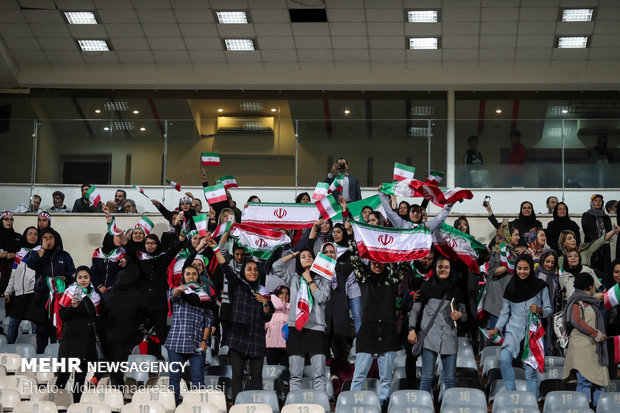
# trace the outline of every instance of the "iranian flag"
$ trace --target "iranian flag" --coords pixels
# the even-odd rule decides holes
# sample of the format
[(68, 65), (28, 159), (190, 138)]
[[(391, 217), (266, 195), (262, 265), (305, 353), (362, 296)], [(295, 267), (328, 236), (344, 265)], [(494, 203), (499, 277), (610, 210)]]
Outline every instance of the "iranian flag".
[(441, 207), (447, 204), (452, 204), (463, 199), (472, 199), (473, 195), (471, 191), (458, 187), (449, 190), (444, 193), (440, 188), (433, 184), (431, 184), (413, 179), (409, 186), (414, 190), (414, 196), (419, 196), (429, 200), (434, 204)]
[(477, 262), (479, 255), (486, 251), (486, 246), (479, 242), (472, 236), (464, 233), (446, 223), (442, 223), (440, 227), (435, 230), (432, 235), (433, 239), (433, 243), (441, 254), (445, 256), (452, 261), (461, 261), (465, 263), (473, 273), (479, 273), (479, 266)]
[(314, 305), (313, 297), (310, 291), (310, 287), (306, 280), (302, 277), (300, 280), (300, 283), (297, 294), (295, 328), (299, 331), (301, 331), (309, 318), (309, 314), (312, 309)]
[(445, 176), (445, 172), (435, 171), (431, 170), (426, 180), (426, 184), (427, 183), (435, 185), (439, 185)]
[[(358, 201), (348, 203), (348, 207), (351, 218), (357, 221), (362, 221), (361, 215), (362, 209), (367, 206), (374, 210), (377, 210), (381, 212), (384, 217), (386, 215), (382, 208), (380, 199), (378, 193), (372, 196)], [(335, 217), (332, 218), (333, 222), (342, 220), (342, 214), (338, 213)]]
[(319, 200), (323, 198), (328, 195), (329, 184), (328, 184), (324, 182), (318, 182), (313, 193), (312, 198), (314, 200)]
[(504, 339), (498, 332), (491, 336), (489, 333), (489, 331), (484, 329), (480, 327), (478, 327), (481, 333), (492, 343), (496, 345), (500, 345), (500, 347), (503, 343)]
[(336, 260), (333, 259), (325, 254), (319, 253), (315, 259), (310, 269), (310, 270), (331, 281), (333, 277), (335, 272)]
[(344, 175), (339, 175), (335, 177), (333, 181), (328, 188), (328, 194), (330, 194), (333, 192), (337, 191), (342, 192), (344, 179)]
[(144, 196), (148, 199), (151, 199), (145, 193), (144, 189), (137, 185), (133, 184), (132, 185), (133, 187)]
[(614, 337), (610, 337), (607, 339), (613, 341), (614, 357), (613, 356), (614, 364), (616, 364), (620, 363), (620, 336), (612, 336)]
[(216, 166), (220, 165), (220, 155), (221, 154), (217, 153), (201, 152), (201, 162), (203, 166), (215, 165)]
[(205, 237), (207, 234), (207, 225), (208, 219), (206, 214), (198, 214), (192, 217), (194, 221), (200, 237)]
[(112, 220), (108, 225), (108, 233), (113, 236), (118, 235), (120, 235), (124, 232), (116, 226), (115, 218), (112, 218)]
[(509, 273), (514, 273), (515, 261), (514, 257), (512, 255), (503, 241), (500, 245), (500, 261), (502, 266), (506, 267)]
[(219, 178), (216, 182), (216, 183), (220, 183), (224, 185), (225, 189), (233, 188), (234, 187), (238, 187), (238, 185), (234, 176), (230, 175), (226, 175)]
[(415, 195), (415, 191), (410, 187), (411, 179), (404, 179), (390, 183), (382, 183), (380, 191), (388, 195), (392, 195), (406, 197), (412, 197)]
[(96, 185), (91, 185), (89, 189), (87, 190), (86, 194), (91, 203), (96, 207), (101, 203), (101, 197), (98, 191), (95, 186)]
[(522, 357), (522, 361), (542, 373), (544, 372), (544, 350), (543, 339), (545, 332), (539, 317), (530, 311), (529, 316), (528, 328), (529, 334), (528, 338), (525, 342)]
[(394, 181), (398, 181), (410, 179), (414, 179), (415, 167), (403, 164), (396, 162), (394, 166), (393, 179)]
[(225, 188), (223, 184), (216, 184), (216, 185), (205, 187), (203, 189), (205, 198), (210, 205), (225, 201), (227, 200), (226, 192)]
[(181, 192), (181, 185), (175, 182), (170, 180), (166, 180), (166, 182), (172, 186), (175, 189), (179, 192)]
[(215, 238), (221, 236), (225, 233), (230, 230), (232, 223), (231, 221), (226, 221), (228, 222), (221, 223), (216, 227), (214, 231), (211, 235), (211, 238)]
[(207, 293), (203, 290), (201, 285), (199, 283), (195, 282), (191, 282), (185, 285), (188, 287), (184, 290), (185, 295), (186, 294), (197, 294), (201, 302), (204, 302), (212, 300), (211, 299)]
[(393, 263), (414, 260), (424, 258), (429, 254), (432, 243), (432, 239), (430, 231), (427, 227), (422, 226), (411, 229), (400, 229), (375, 226), (353, 221), (353, 228), (360, 257), (373, 261), (385, 263)]
[(484, 286), (479, 292), (477, 296), (477, 319), (479, 320), (483, 318), (484, 318), (485, 312), (484, 307), (486, 300), (486, 285), (484, 285)]
[(233, 224), (230, 235), (235, 238), (237, 243), (245, 248), (244, 249), (252, 255), (260, 259), (268, 259), (277, 248), (288, 244), (291, 242), (289, 237), (279, 231), (273, 231), (261, 228), (254, 227), (246, 224)]
[(243, 210), (242, 217), (242, 222), (251, 226), (268, 229), (298, 229), (311, 228), (318, 217), (318, 212), (316, 206), (311, 203), (250, 203), (248, 207)]
[(620, 303), (620, 284), (615, 284), (613, 287), (604, 293), (604, 304), (607, 310), (609, 310), (619, 305)]
[(340, 206), (336, 201), (332, 195), (329, 195), (315, 202), (315, 204), (319, 211), (323, 219), (327, 220), (335, 216), (339, 213), (342, 213), (342, 210)]
[(136, 225), (136, 227), (142, 228), (145, 233), (145, 235), (148, 235), (153, 230), (154, 224), (147, 216), (143, 215), (139, 221)]

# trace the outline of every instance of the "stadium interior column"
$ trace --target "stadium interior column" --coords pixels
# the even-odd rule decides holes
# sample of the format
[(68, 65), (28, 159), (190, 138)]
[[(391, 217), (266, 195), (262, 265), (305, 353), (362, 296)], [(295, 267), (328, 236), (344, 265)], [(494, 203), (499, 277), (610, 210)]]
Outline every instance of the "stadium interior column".
[(455, 187), (455, 91), (450, 89), (447, 93), (447, 137), (446, 148), (447, 152), (446, 157), (446, 185), (449, 189)]

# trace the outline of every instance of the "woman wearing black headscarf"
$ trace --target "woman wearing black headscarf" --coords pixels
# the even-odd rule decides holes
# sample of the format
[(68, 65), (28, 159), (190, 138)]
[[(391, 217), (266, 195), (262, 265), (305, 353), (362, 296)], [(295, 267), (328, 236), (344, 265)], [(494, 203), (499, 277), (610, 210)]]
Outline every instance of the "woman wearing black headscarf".
[(41, 212), (38, 214), (37, 221), (37, 227), (40, 237), (42, 231), (47, 228), (52, 228), (51, 225), (51, 217), (49, 213), (45, 212)]
[(10, 278), (15, 255), (20, 249), (21, 236), (13, 230), (14, 219), (12, 213), (7, 211), (0, 214), (1, 221), (0, 228), (0, 295), (3, 295)]
[(11, 303), (9, 312), (10, 318), (7, 336), (7, 341), (10, 345), (15, 342), (18, 334), (18, 329), (21, 321), (26, 319), (32, 300), (34, 294), (35, 272), (26, 265), (24, 258), (32, 251), (36, 252), (40, 248), (37, 229), (33, 226), (25, 229), (21, 242), (21, 248), (15, 255), (15, 269), (13, 270), (6, 290), (4, 299), (5, 303)]
[[(551, 306), (546, 283), (535, 276), (533, 259), (528, 255), (520, 255), (515, 262), (515, 274), (505, 288), (503, 299), (503, 306), (495, 328), (488, 331), (489, 337), (504, 331), (504, 338), (500, 353), (500, 364), (502, 376), (506, 389), (514, 391), (516, 388), (514, 371), (512, 366), (513, 360), (519, 358), (524, 341), (529, 339), (527, 327), (530, 313), (536, 314), (544, 318), (551, 314)], [(538, 381), (537, 370), (525, 363), (526, 385), (527, 390), (538, 396)]]
[[(603, 196), (599, 194), (594, 194), (591, 198), (590, 209), (585, 212), (582, 216), (581, 224), (585, 235), (584, 242), (592, 242), (609, 232), (612, 228), (611, 219), (606, 213), (603, 207), (604, 205)], [(598, 270), (605, 274), (611, 273), (611, 255), (610, 246), (606, 244), (593, 254), (591, 264), (592, 269)]]
[(568, 207), (564, 202), (559, 202), (553, 210), (553, 219), (547, 224), (547, 243), (556, 253), (560, 254), (561, 250), (558, 244), (558, 240), (562, 231), (568, 230), (572, 231), (576, 238), (576, 244), (581, 245), (580, 227), (576, 222), (570, 219)]
[(98, 292), (102, 293), (108, 288), (112, 286), (116, 280), (117, 274), (122, 268), (121, 267), (126, 266), (127, 260), (121, 260), (121, 258), (126, 257), (126, 251), (121, 245), (121, 240), (120, 236), (116, 236), (106, 233), (101, 246), (94, 251), (92, 258), (91, 272), (92, 276), (92, 282)]
[[(446, 389), (456, 387), (456, 366), (458, 345), (457, 332), (457, 321), (465, 322), (467, 318), (464, 297), (458, 286), (456, 276), (451, 270), (451, 263), (446, 257), (438, 257), (435, 264), (435, 271), (431, 278), (420, 287), (420, 297), (413, 306), (409, 316), (409, 330), (408, 341), (414, 345), (418, 339), (416, 327), (425, 332), (422, 355), (422, 370), (420, 386), (420, 390), (431, 392), (435, 371), (436, 360), (440, 355), (443, 369), (442, 377)], [(436, 311), (437, 315), (433, 324), (428, 326)], [(421, 321), (418, 321), (420, 312), (422, 312)]]
[(532, 204), (528, 201), (521, 202), (520, 211), (518, 218), (512, 221), (511, 225), (519, 231), (520, 238), (519, 243), (520, 246), (526, 246), (526, 242), (523, 235), (533, 228), (542, 227), (542, 223), (536, 219), (536, 215), (533, 208)]

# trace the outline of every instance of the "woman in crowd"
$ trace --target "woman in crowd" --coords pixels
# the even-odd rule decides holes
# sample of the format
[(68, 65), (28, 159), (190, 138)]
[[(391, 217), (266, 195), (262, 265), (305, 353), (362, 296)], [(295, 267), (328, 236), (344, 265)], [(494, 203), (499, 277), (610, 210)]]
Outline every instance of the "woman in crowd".
[(295, 200), (295, 203), (310, 203), (311, 201), (310, 194), (307, 192), (303, 192), (299, 194), (298, 194)]
[(126, 252), (121, 243), (121, 237), (117, 235), (113, 235), (106, 233), (101, 246), (94, 251), (92, 258), (91, 272), (92, 276), (92, 282), (96, 287), (99, 293), (103, 293), (108, 288), (112, 286), (116, 280), (117, 274), (128, 261), (120, 259), (126, 256)]
[(608, 348), (605, 342), (607, 337), (603, 318), (599, 309), (600, 301), (594, 297), (595, 291), (593, 280), (588, 273), (577, 274), (574, 281), (575, 292), (568, 300), (564, 315), (565, 322), (574, 327), (570, 334), (568, 347), (564, 363), (563, 374), (563, 380), (568, 381), (577, 380), (577, 391), (584, 393), (595, 410), (599, 398), (605, 387), (609, 385), (609, 376), (607, 366), (609, 362)]
[(377, 211), (374, 211), (369, 214), (367, 223), (370, 225), (379, 226), (386, 226), (386, 220), (381, 213)]
[(37, 230), (34, 226), (26, 227), (20, 242), (22, 246), (15, 256), (16, 268), (12, 271), (8, 285), (4, 293), (4, 302), (8, 304), (10, 301), (10, 317), (7, 335), (7, 342), (11, 344), (15, 343), (18, 335), (18, 329), (21, 321), (26, 320), (34, 294), (35, 276), (35, 271), (28, 267), (25, 262), (27, 254), (36, 253), (40, 247), (39, 243)]
[[(612, 230), (611, 220), (604, 210), (604, 203), (603, 196), (599, 194), (595, 194), (591, 196), (590, 208), (582, 216), (581, 225), (583, 229), (585, 237), (584, 242), (593, 242)], [(611, 271), (611, 254), (609, 245), (604, 245), (597, 251), (593, 255), (590, 267), (608, 275)]]
[(282, 285), (277, 287), (271, 296), (271, 301), (274, 307), (274, 313), (270, 321), (265, 323), (266, 335), (266, 360), (268, 365), (283, 365), (288, 367), (288, 356), (286, 350), (286, 339), (284, 336), (283, 329), (286, 324), (287, 328), (286, 330), (288, 333), (288, 321), (290, 310), (290, 302), (289, 304), (290, 291), (288, 287)]
[(460, 217), (456, 219), (453, 226), (460, 231), (464, 233), (469, 235), (470, 233), (470, 226), (468, 220), (465, 216), (460, 216)]
[[(605, 329), (608, 337), (620, 336), (620, 306), (616, 306), (607, 311), (605, 318), (606, 322)], [(609, 361), (608, 366), (610, 379), (618, 379), (618, 369), (614, 359), (615, 354), (614, 349), (614, 340), (612, 339), (607, 340), (608, 347)], [(612, 264), (612, 277), (614, 285), (620, 283), (620, 258), (617, 258)]]
[[(466, 321), (464, 298), (457, 284), (455, 275), (451, 271), (451, 263), (446, 257), (438, 257), (436, 261), (434, 275), (420, 287), (420, 297), (413, 306), (409, 319), (409, 330), (408, 341), (413, 344), (417, 343), (418, 337), (415, 329), (419, 325), (419, 330), (425, 331), (422, 355), (422, 369), (420, 389), (431, 392), (435, 373), (437, 357), (441, 357), (442, 367), (442, 376), (445, 389), (456, 387), (456, 363), (458, 346), (457, 331), (457, 323)], [(437, 316), (431, 326), (430, 322), (435, 312)], [(421, 312), (421, 321), (418, 320)]]
[(561, 233), (566, 230), (571, 231), (575, 238), (576, 245), (581, 244), (580, 227), (576, 222), (570, 219), (568, 207), (564, 202), (559, 202), (553, 210), (553, 219), (547, 224), (547, 241), (549, 246), (559, 254), (561, 251), (558, 242)]
[(39, 234), (40, 235), (43, 230), (47, 228), (51, 228), (51, 215), (46, 212), (41, 212), (38, 214), (37, 221), (37, 226)]
[[(529, 336), (526, 334), (530, 312), (544, 318), (551, 314), (551, 306), (546, 283), (536, 277), (532, 258), (528, 255), (521, 255), (515, 261), (515, 274), (506, 287), (503, 297), (503, 306), (495, 328), (489, 331), (489, 335), (503, 332), (504, 340), (500, 353), (500, 367), (506, 390), (516, 390), (514, 370), (512, 366), (513, 360), (519, 357), (523, 340), (529, 340)], [(538, 381), (537, 370), (525, 363), (526, 387), (529, 392), (538, 395)]]
[[(525, 252), (525, 248), (517, 246), (520, 238), (518, 230), (506, 222), (503, 222), (498, 230), (495, 243), (493, 247), (489, 262), (488, 272), (489, 276), (486, 282), (486, 298), (484, 304), (484, 309), (490, 316), (489, 327), (493, 329), (502, 309), (504, 291), (507, 285), (513, 277), (513, 271), (509, 268), (508, 263), (513, 262), (518, 255)], [(501, 252), (502, 248), (505, 250), (506, 260), (502, 262)]]
[(404, 229), (414, 228), (421, 225), (424, 225), (429, 228), (431, 232), (440, 226), (445, 220), (449, 214), (454, 204), (448, 204), (443, 207), (439, 214), (425, 223), (423, 219), (423, 211), (421, 207), (415, 204), (411, 206), (409, 213), (409, 220), (405, 220), (392, 210), (389, 203), (389, 199), (387, 195), (379, 191), (379, 196), (383, 207), (386, 213), (387, 218), (394, 227)]
[(364, 223), (368, 223), (368, 221), (370, 214), (374, 211), (372, 210), (374, 209), (369, 206), (365, 206), (362, 208), (361, 215), (362, 220)]
[(253, 196), (250, 196), (244, 206), (244, 209), (248, 207), (250, 203), (260, 203), (261, 201), (259, 197), (255, 195), (251, 195)]
[[(290, 312), (288, 323), (290, 327), (287, 345), (287, 351), (289, 355), (290, 389), (297, 390), (301, 388), (301, 382), (305, 357), (309, 356), (312, 370), (315, 390), (326, 391), (325, 363), (327, 351), (327, 328), (325, 312), (326, 306), (330, 296), (330, 281), (310, 271), (315, 257), (311, 250), (303, 250), (286, 256), (275, 262), (272, 269), (273, 273), (284, 281), (289, 287), (292, 306), (295, 310)], [(294, 272), (290, 270), (286, 264), (292, 259), (296, 259)], [(303, 308), (308, 305), (308, 312)]]
[(9, 282), (13, 265), (13, 263), (16, 253), (20, 250), (21, 236), (13, 230), (13, 226), (14, 220), (13, 215), (10, 211), (5, 211), (0, 216), (1, 220), (0, 229), (0, 295), (4, 295), (5, 290)]
[[(62, 335), (58, 355), (59, 359), (68, 358), (80, 358), (80, 372), (75, 372), (74, 383), (78, 385), (73, 395), (74, 403), (80, 400), (81, 388), (87, 373), (87, 363), (97, 360), (95, 324), (100, 313), (100, 296), (90, 282), (90, 269), (86, 266), (79, 266), (76, 271), (75, 283), (68, 286), (60, 299), (60, 307), (59, 315), (62, 322)], [(71, 372), (63, 372), (58, 374), (56, 385), (60, 388), (65, 388)]]
[(557, 353), (554, 349), (556, 341), (553, 326), (553, 315), (562, 309), (562, 301), (560, 292), (559, 279), (557, 271), (557, 267), (558, 257), (556, 252), (551, 249), (546, 249), (540, 256), (539, 264), (535, 269), (536, 278), (543, 280), (547, 285), (549, 295), (549, 299), (552, 309), (551, 314), (542, 320), (546, 332), (545, 339), (545, 354), (550, 355)]
[(403, 220), (407, 220), (410, 219), (409, 216), (410, 205), (409, 203), (405, 201), (401, 201), (398, 205), (398, 209), (394, 211), (398, 213), (398, 214)]
[[(565, 291), (565, 298), (568, 299), (573, 293), (575, 289), (573, 284), (576, 276), (581, 273), (589, 274), (592, 278), (596, 290), (600, 290), (601, 284), (595, 272), (589, 267), (582, 264), (581, 256), (577, 250), (569, 250), (564, 256), (562, 267), (559, 274), (559, 284), (561, 289)], [(594, 298), (603, 299), (603, 293), (597, 293)]]
[(316, 256), (322, 247), (325, 243), (333, 241), (332, 231), (333, 229), (333, 224), (331, 219), (326, 220), (322, 219), (318, 219), (315, 223), (310, 232), (308, 238), (308, 248), (312, 250)]
[(620, 231), (619, 227), (615, 226), (612, 230), (603, 235), (592, 242), (586, 242), (579, 244), (577, 234), (569, 230), (562, 231), (558, 239), (558, 243), (561, 254), (562, 254), (559, 259), (559, 265), (562, 266), (563, 262), (563, 255), (570, 250), (577, 249), (580, 253), (583, 264), (591, 267), (592, 259), (593, 254), (603, 246), (610, 242), (614, 235), (615, 235)]
[(542, 223), (536, 219), (536, 215), (534, 211), (532, 203), (528, 201), (521, 202), (520, 211), (518, 218), (512, 221), (511, 225), (519, 231), (520, 241), (519, 246), (525, 246), (524, 234), (534, 228), (538, 228), (542, 227)]
[[(165, 344), (170, 362), (182, 362), (189, 361), (193, 389), (204, 387), (204, 376), (203, 372), (208, 341), (210, 336), (213, 318), (209, 295), (198, 285), (198, 272), (193, 266), (186, 266), (183, 272), (182, 284), (170, 290), (169, 294), (172, 310), (172, 325)], [(180, 383), (182, 371), (170, 371), (170, 384), (173, 388), (177, 405), (180, 399)]]
[(265, 323), (271, 320), (274, 309), (269, 299), (268, 291), (259, 284), (259, 271), (257, 263), (253, 261), (244, 262), (241, 269), (241, 276), (237, 276), (226, 264), (226, 260), (219, 250), (214, 240), (211, 248), (215, 248), (215, 254), (220, 270), (224, 273), (228, 283), (232, 313), (224, 340), (224, 344), (230, 346), (230, 362), (232, 366), (232, 395), (233, 401), (242, 389), (242, 380), (244, 372), (245, 362), (249, 361), (251, 381), (246, 385), (246, 390), (258, 390), (262, 388), (262, 372), (263, 360), (266, 354)]
[(56, 343), (56, 329), (52, 323), (48, 311), (54, 309), (54, 301), (60, 298), (60, 294), (65, 290), (65, 286), (72, 284), (74, 280), (75, 268), (72, 258), (68, 252), (64, 251), (61, 237), (55, 230), (48, 228), (40, 232), (41, 248), (35, 253), (29, 254), (26, 260), (26, 265), (36, 272), (34, 294), (28, 315), (28, 319), (36, 323), (37, 354), (43, 353), (49, 338), (52, 343)]
[(527, 232), (524, 236), (527, 248), (527, 252), (532, 258), (534, 262), (535, 267), (538, 265), (541, 254), (545, 251), (547, 241), (545, 231), (542, 227), (536, 227)]

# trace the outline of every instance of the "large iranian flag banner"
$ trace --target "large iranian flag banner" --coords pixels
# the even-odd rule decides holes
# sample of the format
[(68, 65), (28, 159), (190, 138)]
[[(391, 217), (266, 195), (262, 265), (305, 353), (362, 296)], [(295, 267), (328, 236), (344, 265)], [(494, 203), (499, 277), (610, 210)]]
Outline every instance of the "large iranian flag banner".
[(360, 257), (373, 261), (385, 263), (393, 263), (414, 260), (424, 258), (429, 254), (432, 243), (432, 239), (430, 230), (424, 226), (411, 229), (399, 229), (375, 226), (352, 221), (353, 228)]
[(319, 211), (314, 203), (309, 203), (305, 204), (299, 203), (250, 203), (248, 207), (243, 210), (242, 217), (242, 223), (247, 224), (251, 226), (268, 229), (298, 229), (311, 228), (316, 220), (320, 217)]
[(472, 236), (462, 232), (448, 224), (442, 223), (443, 224), (432, 233), (432, 239), (438, 251), (452, 261), (463, 261), (473, 273), (479, 273), (480, 268), (477, 262), (478, 256), (486, 250), (486, 247)]
[(277, 248), (290, 243), (291, 241), (289, 237), (279, 231), (273, 231), (255, 227), (245, 224), (233, 224), (230, 235), (235, 238), (236, 242), (252, 255), (260, 259), (268, 259)]
[[(381, 206), (380, 198), (378, 194), (365, 198), (358, 201), (348, 203), (348, 207), (351, 218), (357, 221), (362, 221), (361, 212), (364, 207), (368, 206), (374, 210), (378, 210), (384, 216), (386, 215)], [(340, 212), (332, 218), (333, 223), (342, 222), (342, 213)]]

